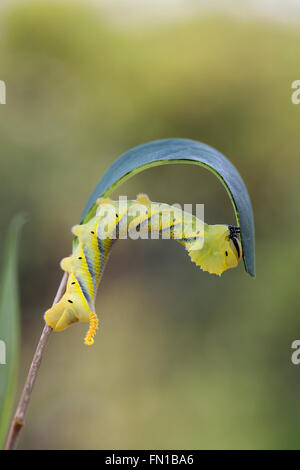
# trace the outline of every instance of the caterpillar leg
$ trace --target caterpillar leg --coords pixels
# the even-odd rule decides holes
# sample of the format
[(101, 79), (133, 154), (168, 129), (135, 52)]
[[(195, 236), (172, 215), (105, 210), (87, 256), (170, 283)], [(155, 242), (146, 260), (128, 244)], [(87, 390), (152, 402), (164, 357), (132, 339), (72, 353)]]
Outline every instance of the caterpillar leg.
[(90, 325), (89, 329), (85, 337), (84, 343), (87, 345), (92, 345), (94, 342), (94, 337), (98, 328), (98, 318), (95, 312), (92, 312), (89, 319)]
[(69, 304), (64, 296), (61, 300), (49, 309), (46, 312), (44, 317), (47, 324), (55, 331), (60, 331), (66, 328), (72, 324), (78, 322), (79, 320), (71, 306)]

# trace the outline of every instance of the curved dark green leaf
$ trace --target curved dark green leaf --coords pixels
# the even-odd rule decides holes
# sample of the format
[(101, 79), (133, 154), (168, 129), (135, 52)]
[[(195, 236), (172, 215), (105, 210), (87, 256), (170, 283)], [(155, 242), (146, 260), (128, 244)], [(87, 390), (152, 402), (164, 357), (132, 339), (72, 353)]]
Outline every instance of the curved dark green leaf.
[(13, 405), (15, 393), (17, 375), (19, 352), (19, 333), (20, 329), (19, 320), (19, 299), (17, 274), (18, 242), (21, 228), (27, 219), (23, 214), (19, 214), (14, 217), (9, 226), (6, 240), (2, 249), (1, 263), (0, 306), (0, 448), (2, 448), (7, 433)]
[(113, 163), (100, 180), (85, 206), (81, 219), (81, 223), (88, 221), (95, 213), (95, 202), (101, 196), (107, 197), (122, 183), (136, 174), (144, 170), (158, 165), (178, 163), (190, 163), (202, 166), (210, 170), (221, 180), (229, 195), (233, 204), (238, 225), (240, 226), (243, 251), (243, 257), (246, 271), (251, 275), (255, 276), (254, 233), (254, 222), (251, 204), (247, 189), (238, 171), (226, 157), (212, 147), (193, 140), (176, 138), (153, 141), (136, 147), (123, 154)]

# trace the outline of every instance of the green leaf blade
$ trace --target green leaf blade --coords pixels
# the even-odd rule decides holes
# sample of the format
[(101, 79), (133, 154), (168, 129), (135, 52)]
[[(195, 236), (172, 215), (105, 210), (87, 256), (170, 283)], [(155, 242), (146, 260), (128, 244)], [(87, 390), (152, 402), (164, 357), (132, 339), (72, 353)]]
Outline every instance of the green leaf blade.
[(17, 377), (20, 340), (19, 298), (18, 287), (17, 270), (18, 248), (20, 232), (22, 227), (26, 221), (26, 216), (23, 214), (18, 214), (12, 220), (9, 226), (2, 253), (0, 295), (0, 333), (1, 347), (0, 368), (0, 448), (3, 448), (9, 425), (14, 400)]
[(107, 197), (122, 183), (136, 174), (151, 167), (167, 164), (184, 163), (196, 164), (206, 168), (211, 171), (221, 180), (227, 191), (234, 207), (237, 222), (240, 227), (245, 269), (251, 276), (255, 276), (254, 218), (250, 198), (245, 184), (239, 173), (232, 163), (222, 154), (210, 146), (193, 140), (175, 138), (154, 141), (137, 146), (121, 155), (109, 168), (100, 180), (84, 208), (81, 218), (81, 223), (88, 221), (95, 214), (95, 202), (100, 196)]

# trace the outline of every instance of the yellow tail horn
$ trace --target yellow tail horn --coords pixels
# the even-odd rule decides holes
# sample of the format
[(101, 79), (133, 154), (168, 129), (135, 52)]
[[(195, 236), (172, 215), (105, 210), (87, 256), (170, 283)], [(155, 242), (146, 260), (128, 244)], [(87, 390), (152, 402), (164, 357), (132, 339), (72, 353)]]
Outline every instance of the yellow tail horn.
[(90, 323), (90, 326), (85, 338), (85, 341), (84, 341), (86, 345), (92, 345), (94, 342), (94, 336), (96, 333), (97, 328), (98, 330), (98, 318), (95, 312), (92, 312), (89, 319)]

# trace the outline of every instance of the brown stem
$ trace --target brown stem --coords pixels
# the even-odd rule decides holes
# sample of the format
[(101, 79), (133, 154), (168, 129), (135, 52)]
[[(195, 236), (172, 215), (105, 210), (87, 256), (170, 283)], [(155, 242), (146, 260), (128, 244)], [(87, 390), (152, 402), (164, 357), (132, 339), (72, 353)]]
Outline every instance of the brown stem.
[[(33, 358), (19, 402), (13, 419), (10, 428), (5, 446), (5, 450), (12, 450), (16, 448), (18, 438), (21, 430), (25, 423), (25, 416), (30, 400), (34, 385), (41, 363), (44, 351), (47, 345), (52, 329), (46, 324), (43, 330)], [(64, 292), (66, 285), (68, 274), (65, 272), (54, 300), (53, 305), (60, 300)]]

